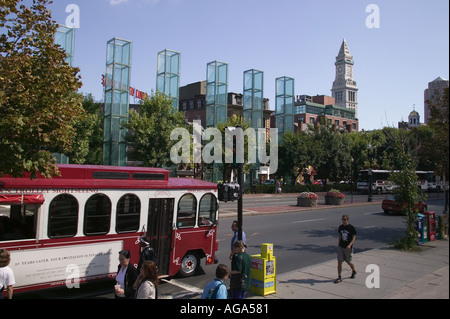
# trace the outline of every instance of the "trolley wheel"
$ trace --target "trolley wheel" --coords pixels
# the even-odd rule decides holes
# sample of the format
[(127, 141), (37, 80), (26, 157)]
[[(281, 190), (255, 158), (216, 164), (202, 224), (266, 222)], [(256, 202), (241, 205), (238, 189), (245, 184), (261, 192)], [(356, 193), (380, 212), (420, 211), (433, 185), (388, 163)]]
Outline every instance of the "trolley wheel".
[(182, 277), (189, 277), (193, 276), (199, 263), (199, 260), (196, 254), (192, 253), (187, 253), (183, 258), (181, 263), (181, 267), (179, 271), (179, 275)]

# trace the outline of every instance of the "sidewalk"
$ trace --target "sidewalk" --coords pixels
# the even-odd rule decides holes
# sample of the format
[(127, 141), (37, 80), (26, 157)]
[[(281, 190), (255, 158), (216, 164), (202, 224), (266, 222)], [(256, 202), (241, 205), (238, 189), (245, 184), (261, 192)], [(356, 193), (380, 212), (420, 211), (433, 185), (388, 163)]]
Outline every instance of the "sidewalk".
[[(358, 274), (355, 279), (350, 279), (351, 271), (349, 266), (344, 262), (342, 276), (343, 281), (338, 284), (333, 284), (337, 276), (337, 259), (304, 268), (277, 276), (277, 293), (263, 297), (250, 294), (246, 299), (449, 299), (449, 239), (443, 239), (430, 242), (420, 246), (423, 250), (419, 252), (405, 252), (387, 247), (376, 249), (354, 254), (353, 259)], [(292, 197), (293, 204), (288, 206), (260, 207), (244, 208), (244, 216), (253, 215), (285, 213), (299, 211), (335, 208), (336, 206), (324, 205), (324, 200), (319, 202), (318, 207), (308, 208), (295, 206), (296, 194), (284, 194), (279, 196)], [(343, 207), (366, 205), (382, 205), (379, 199), (367, 204), (367, 196), (355, 195), (352, 204), (348, 195)], [(366, 280), (373, 284), (374, 271), (365, 268), (369, 265), (374, 265), (378, 266), (380, 278), (380, 287), (369, 289), (366, 285)], [(220, 212), (220, 218), (235, 217), (236, 212)], [(261, 194), (247, 195), (247, 197), (266, 197), (275, 195)]]
[[(333, 260), (280, 275), (277, 279), (277, 293), (265, 297), (251, 296), (247, 299), (260, 299), (264, 298), (271, 299), (449, 299), (449, 243), (448, 239), (444, 239), (426, 243), (420, 247), (424, 249), (420, 252), (405, 252), (388, 248), (377, 249), (355, 254), (353, 260), (358, 273), (355, 279), (350, 279), (351, 269), (343, 263), (342, 282), (338, 284), (334, 284), (337, 274), (337, 261)], [(375, 283), (372, 279), (374, 274), (372, 269), (365, 273), (367, 265), (375, 265), (379, 266), (380, 282), (380, 287), (369, 289), (366, 285), (366, 280), (370, 283)]]
[[(272, 197), (287, 198), (291, 200), (293, 204), (287, 205), (266, 206), (254, 207), (246, 207), (244, 204), (243, 215), (246, 216), (251, 216), (269, 214), (279, 214), (324, 209), (329, 209), (336, 208), (336, 206), (330, 205), (325, 205), (324, 193), (317, 193), (319, 196), (319, 201), (317, 207), (300, 207), (296, 205), (298, 194), (292, 193), (287, 193), (285, 194), (245, 194), (246, 198), (268, 198)], [(351, 199), (349, 194), (347, 196), (344, 203), (341, 207), (348, 207), (366, 205), (381, 205), (382, 199), (375, 199), (370, 203), (367, 202), (367, 195), (353, 195)], [(237, 216), (237, 210), (233, 208), (232, 210), (224, 210), (219, 207), (219, 214), (220, 218), (231, 218)]]

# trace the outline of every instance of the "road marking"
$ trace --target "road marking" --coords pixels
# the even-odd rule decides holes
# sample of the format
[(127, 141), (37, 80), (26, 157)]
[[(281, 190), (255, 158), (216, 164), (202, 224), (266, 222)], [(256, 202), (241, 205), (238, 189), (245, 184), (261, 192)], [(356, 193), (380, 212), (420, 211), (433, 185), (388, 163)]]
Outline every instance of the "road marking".
[(303, 223), (310, 222), (319, 221), (326, 220), (326, 218), (321, 218), (323, 219), (315, 219), (300, 221), (296, 221), (292, 223)]
[[(190, 292), (194, 294), (200, 294), (200, 295), (204, 292), (200, 288), (181, 282), (175, 279), (169, 280), (165, 279), (161, 279), (161, 281), (166, 282), (164, 283), (170, 284), (182, 289)], [(172, 299), (178, 299), (180, 298), (179, 294), (183, 295), (187, 294), (185, 292), (181, 292), (172, 297)]]

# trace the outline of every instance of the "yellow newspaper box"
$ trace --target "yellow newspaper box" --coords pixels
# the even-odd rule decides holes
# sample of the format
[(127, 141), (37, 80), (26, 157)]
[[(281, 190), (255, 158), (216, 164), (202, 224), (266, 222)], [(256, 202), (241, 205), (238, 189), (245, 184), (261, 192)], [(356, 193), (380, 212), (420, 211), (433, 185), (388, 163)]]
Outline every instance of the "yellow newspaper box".
[(252, 255), (251, 258), (252, 265), (251, 274), (251, 286), (250, 288), (251, 292), (257, 295), (264, 296), (276, 293), (276, 257), (273, 256), (273, 244), (262, 244), (261, 249), (261, 255)]

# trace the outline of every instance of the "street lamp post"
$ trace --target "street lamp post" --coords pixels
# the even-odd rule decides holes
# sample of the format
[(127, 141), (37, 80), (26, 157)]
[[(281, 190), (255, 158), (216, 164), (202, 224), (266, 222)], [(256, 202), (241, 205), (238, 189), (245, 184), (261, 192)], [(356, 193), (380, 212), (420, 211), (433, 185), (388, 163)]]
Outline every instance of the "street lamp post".
[(351, 159), (351, 167), (350, 171), (351, 169), (350, 181), (350, 185), (351, 203), (353, 203), (353, 162), (354, 160), (352, 156)]
[(367, 146), (368, 157), (369, 161), (368, 177), (368, 202), (372, 202), (373, 201), (372, 192), (373, 174), (371, 162), (372, 158), (372, 152), (373, 148), (371, 144), (369, 143)]
[[(239, 194), (237, 206), (238, 216), (238, 240), (243, 240), (243, 229), (242, 231), (243, 225), (243, 188), (244, 184), (243, 179), (244, 181), (243, 170), (243, 163), (238, 161), (237, 151), (238, 143), (236, 135), (233, 135), (233, 168), (238, 168), (238, 174)], [(235, 134), (236, 129), (243, 129), (239, 126), (234, 127), (226, 127), (231, 133)]]

